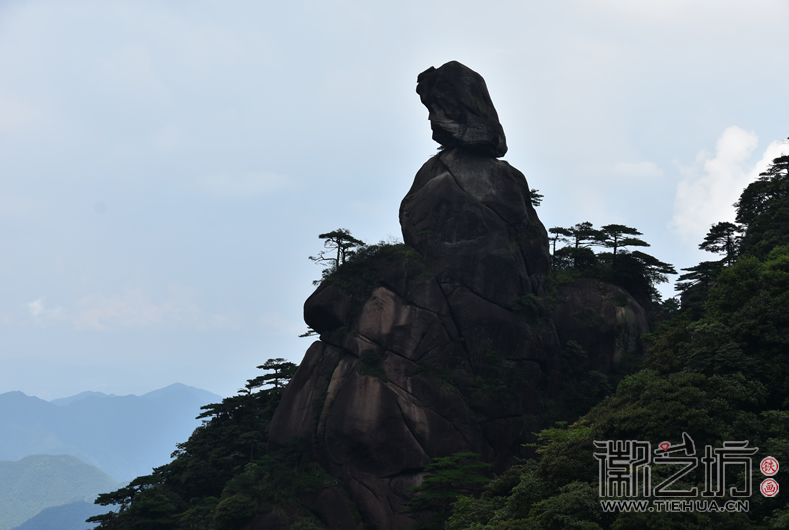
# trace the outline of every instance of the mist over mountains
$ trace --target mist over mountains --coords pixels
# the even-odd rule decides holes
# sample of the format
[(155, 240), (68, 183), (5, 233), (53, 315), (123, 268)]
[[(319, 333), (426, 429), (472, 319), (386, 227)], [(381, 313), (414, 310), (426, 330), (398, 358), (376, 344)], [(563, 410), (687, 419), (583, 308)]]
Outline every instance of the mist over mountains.
[(30, 454), (73, 455), (85, 463), (95, 466), (120, 482), (150, 473), (153, 467), (167, 463), (178, 442), (184, 441), (201, 422), (195, 419), (204, 405), (221, 401), (221, 396), (202, 390), (178, 383), (140, 396), (133, 395), (123, 396), (109, 395), (98, 392), (86, 392), (49, 402), (17, 391), (0, 394), (0, 460), (18, 460)]
[[(85, 463), (70, 455), (31, 455), (16, 461), (0, 461), (0, 530), (9, 530), (23, 523), (27, 525), (28, 520), (50, 507), (60, 507), (66, 505), (74, 505), (70, 511), (58, 513), (58, 530), (66, 530), (72, 527), (71, 523), (83, 522), (79, 528), (84, 530), (88, 525), (83, 521), (93, 513), (83, 516), (85, 512), (96, 512), (98, 507), (91, 506), (92, 501), (99, 493), (117, 488), (119, 483), (98, 469)], [(32, 523), (27, 528), (43, 528)], [(72, 513), (77, 504), (81, 511)]]

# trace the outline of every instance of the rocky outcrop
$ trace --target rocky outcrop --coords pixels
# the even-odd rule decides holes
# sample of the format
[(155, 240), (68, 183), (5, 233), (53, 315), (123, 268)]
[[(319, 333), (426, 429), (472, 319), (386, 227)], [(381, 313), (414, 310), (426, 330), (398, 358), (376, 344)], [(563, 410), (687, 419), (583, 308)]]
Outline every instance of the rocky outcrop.
[(472, 70), (458, 62), (452, 61), (437, 69), (432, 67), (420, 74), (417, 80), (417, 91), (423, 104), (428, 108), (434, 140), (446, 147), (459, 147), (485, 155), (495, 157), (500, 157), (506, 155), (507, 148), (505, 136), (483, 78)]
[(626, 290), (597, 279), (581, 278), (558, 289), (558, 302), (552, 312), (552, 319), (556, 326), (563, 347), (570, 341), (574, 341), (584, 349), (588, 356), (589, 369), (608, 374), (612, 372), (623, 355), (630, 354), (640, 355), (644, 353), (640, 337), (650, 331), (646, 312)]
[[(424, 467), (434, 458), (462, 451), (477, 452), (500, 473), (521, 453), (528, 434), (538, 429), (542, 398), (554, 394), (560, 386), (560, 341), (545, 295), (549, 261), (547, 233), (530, 202), (528, 184), (522, 173), (498, 158), (507, 150), (504, 135), (481, 76), (456, 62), (421, 73), (417, 90), (429, 111), (435, 139), (446, 147), (423, 165), (399, 208), (404, 244), (367, 249), (326, 279), (305, 303), (305, 322), (320, 334), (320, 340), (312, 344), (286, 390), (270, 426), (270, 445), (277, 448), (295, 437), (307, 442), (318, 461), (340, 481), (369, 527), (383, 529), (409, 529), (414, 520), (403, 513), (409, 489), (421, 483)], [(323, 518), (330, 528), (347, 528), (351, 523), (336, 512)]]

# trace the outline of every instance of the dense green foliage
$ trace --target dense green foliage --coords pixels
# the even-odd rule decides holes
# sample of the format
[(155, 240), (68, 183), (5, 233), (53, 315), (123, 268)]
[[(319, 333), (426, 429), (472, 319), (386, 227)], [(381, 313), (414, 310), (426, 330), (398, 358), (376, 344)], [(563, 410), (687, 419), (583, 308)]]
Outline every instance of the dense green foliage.
[(375, 275), (377, 266), (399, 259), (404, 259), (406, 263), (419, 260), (420, 254), (401, 243), (390, 243), (382, 241), (376, 244), (367, 245), (361, 249), (339, 269), (331, 270), (327, 278), (328, 282), (347, 288), (358, 285), (362, 285), (367, 293), (379, 285), (378, 279)]
[[(660, 303), (661, 297), (655, 285), (668, 282), (667, 274), (676, 274), (674, 267), (646, 253), (636, 250), (629, 250), (629, 247), (649, 247), (648, 243), (634, 236), (643, 235), (634, 228), (617, 224), (605, 225), (598, 230), (589, 222), (582, 222), (569, 228), (555, 227), (549, 229), (551, 244), (553, 248), (552, 261), (552, 270), (554, 274), (559, 271), (565, 271), (579, 277), (597, 278), (624, 288), (649, 312), (652, 302)], [(595, 253), (591, 247), (602, 247), (608, 251)], [(567, 243), (564, 247), (557, 248), (559, 243)]]
[(306, 524), (315, 518), (299, 500), (300, 494), (335, 482), (307, 454), (296, 441), (276, 451), (267, 452), (268, 426), (279, 402), (284, 387), (295, 372), (297, 366), (282, 359), (271, 359), (259, 367), (269, 372), (250, 380), (239, 393), (216, 404), (207, 405), (200, 416), (204, 421), (186, 442), (178, 444), (169, 464), (155, 469), (152, 475), (139, 477), (122, 489), (98, 496), (97, 504), (118, 507), (115, 511), (89, 519), (102, 524), (97, 528), (119, 530), (190, 529), (213, 530), (235, 529), (258, 513), (273, 505), (290, 510), (293, 520)]
[[(421, 255), (417, 252), (401, 242), (391, 241), (379, 241), (378, 243), (369, 245), (362, 243), (338, 266), (335, 261), (331, 261), (323, 268), (321, 279), (312, 283), (317, 284), (324, 283), (337, 286), (345, 290), (359, 295), (358, 298), (363, 301), (380, 283), (376, 273), (377, 268), (381, 265), (398, 260), (403, 260), (406, 265), (421, 260)], [(352, 237), (349, 232), (347, 237)]]
[(789, 187), (789, 156), (785, 155), (775, 159), (768, 169), (760, 175), (759, 179), (747, 187), (736, 204), (737, 210), (736, 220), (741, 226), (744, 235), (740, 247), (740, 252), (764, 258), (774, 247), (789, 244)]
[(356, 248), (363, 248), (366, 243), (353, 237), (348, 229), (340, 228), (339, 229), (319, 235), (318, 238), (324, 240), (324, 251), (320, 251), (316, 256), (311, 256), (308, 258), (317, 264), (328, 263), (330, 268), (336, 269), (354, 255)]
[(544, 196), (538, 192), (540, 191), (533, 188), (529, 190), (529, 198), (532, 206), (536, 208), (540, 205)]
[[(789, 157), (782, 157), (745, 190), (737, 205), (737, 223), (717, 223), (699, 246), (723, 258), (686, 268), (678, 287), (683, 293), (682, 308), (673, 300), (661, 306), (668, 319), (645, 338), (649, 348), (642, 369), (617, 381), (584, 368), (586, 351), (571, 341), (562, 349), (562, 372), (568, 382), (556, 406), (580, 419), (569, 426), (565, 422), (537, 433), (537, 460), (521, 462), (486, 484), (485, 467), (474, 454), (462, 453), (434, 459), (408, 508), (420, 517), (422, 527), (455, 530), (554, 529), (699, 529), (786, 528), (789, 524), (789, 504), (785, 495), (767, 499), (757, 492), (761, 476), (754, 470), (754, 490), (747, 513), (604, 511), (601, 507), (595, 441), (635, 440), (678, 443), (685, 432), (693, 436), (699, 457), (705, 446), (720, 447), (727, 441), (748, 441), (750, 447), (758, 447), (755, 463), (769, 454), (785, 465), (789, 460), (789, 230)], [(173, 462), (98, 500), (105, 505), (120, 505), (119, 511), (94, 518), (105, 529), (196, 528), (214, 530), (236, 528), (271, 505), (290, 510), (304, 527), (321, 527), (299, 498), (334, 481), (297, 444), (266, 454), (267, 428), (293, 367), (279, 358), (260, 367), (274, 372), (249, 381), (245, 392), (206, 408), (205, 422), (173, 455)], [(624, 288), (645, 305), (660, 300), (655, 287), (675, 272), (672, 266), (631, 248), (649, 246), (634, 228), (611, 224), (597, 230), (588, 222), (568, 228), (552, 227), (553, 263), (549, 299), (556, 285), (582, 276), (603, 279)], [(324, 271), (324, 281), (363, 296), (379, 284), (374, 272), (380, 264), (399, 260), (423, 262), (422, 257), (404, 245), (383, 244), (362, 246)], [(508, 388), (521, 382), (495, 352), (486, 352), (484, 365), (476, 369), (475, 391), (504, 397)], [(523, 296), (511, 309), (536, 327), (547, 318), (539, 301)], [(367, 351), (356, 369), (362, 373), (385, 379), (378, 355)], [(701, 473), (680, 480), (677, 487), (704, 487)], [(653, 485), (666, 478), (670, 472), (653, 466)], [(729, 486), (741, 485), (743, 477), (733, 473)], [(774, 478), (786, 484), (789, 472), (782, 470)], [(606, 249), (596, 255), (593, 246)]]
[(448, 507), (462, 494), (472, 494), (479, 490), (482, 486), (491, 480), (482, 473), (492, 466), (479, 460), (480, 455), (473, 453), (456, 453), (449, 456), (435, 459), (424, 470), (426, 474), (421, 485), (410, 490), (415, 495), (408, 504), (410, 512), (416, 514), (427, 514), (428, 518), (413, 526), (414, 530), (441, 529), (448, 516)]
[[(757, 462), (769, 454), (783, 464), (789, 459), (789, 305), (789, 217), (783, 217), (789, 210), (786, 175), (789, 157), (780, 157), (761, 179), (746, 189), (737, 205), (739, 226), (721, 223), (714, 225), (701, 247), (725, 256), (720, 262), (707, 262), (687, 269), (693, 274), (680, 278), (704, 296), (693, 308), (686, 307), (647, 338), (650, 347), (642, 370), (623, 379), (615, 391), (571, 426), (562, 425), (539, 433), (539, 460), (513, 467), (486, 487), (480, 498), (463, 497), (456, 501), (445, 528), (455, 530), (580, 528), (589, 529), (669, 529), (786, 528), (789, 523), (789, 506), (786, 496), (764, 497), (757, 490), (761, 480)], [(755, 491), (749, 499), (749, 510), (743, 513), (602, 511), (598, 489), (599, 463), (594, 457), (594, 440), (645, 440), (653, 443), (681, 441), (683, 431), (692, 435), (698, 452), (706, 445), (720, 448), (724, 441), (748, 441), (751, 447), (758, 447), (753, 476)], [(684, 487), (703, 486), (700, 473), (684, 483)], [(666, 473), (653, 466), (653, 485)], [(774, 477), (782, 485), (789, 474), (782, 470)], [(740, 244), (736, 233), (746, 234)]]

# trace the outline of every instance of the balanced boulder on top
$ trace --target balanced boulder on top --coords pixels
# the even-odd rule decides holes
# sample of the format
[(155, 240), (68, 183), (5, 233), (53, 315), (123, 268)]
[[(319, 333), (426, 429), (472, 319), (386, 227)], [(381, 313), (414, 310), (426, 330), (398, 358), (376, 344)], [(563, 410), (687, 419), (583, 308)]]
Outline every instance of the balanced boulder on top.
[[(379, 246), (336, 268), (305, 303), (304, 319), (321, 337), (308, 348), (297, 372), (284, 391), (269, 428), (269, 446), (277, 449), (298, 438), (327, 472), (337, 478), (337, 484), (302, 500), (331, 530), (355, 529), (361, 526), (350, 514), (356, 508), (368, 529), (407, 530), (420, 518), (406, 509), (413, 488), (422, 483), (430, 460), (461, 452), (476, 452), (500, 474), (526, 452), (523, 445), (543, 426), (546, 400), (555, 397), (562, 384), (561, 338), (551, 314), (547, 285), (549, 265), (548, 235), (530, 200), (529, 186), (523, 174), (498, 157), (506, 152), (504, 135), (482, 77), (456, 61), (436, 69), (432, 68), (419, 75), (417, 91), (430, 112), (434, 138), (447, 147), (424, 163), (400, 206), (400, 221), (405, 244)], [(583, 341), (580, 347), (623, 344), (619, 323), (626, 310), (607, 310), (610, 288), (593, 300), (596, 308), (611, 314), (605, 324), (611, 340), (602, 341), (573, 320), (563, 326), (567, 340)], [(556, 309), (556, 315), (575, 315), (589, 297), (566, 294), (569, 301)], [(597, 364), (609, 368), (606, 356), (589, 351)]]
[(423, 104), (428, 108), (434, 140), (447, 148), (460, 147), (485, 155), (495, 157), (504, 156), (507, 151), (506, 138), (482, 76), (457, 61), (450, 61), (437, 69), (431, 66), (417, 77), (417, 91)]

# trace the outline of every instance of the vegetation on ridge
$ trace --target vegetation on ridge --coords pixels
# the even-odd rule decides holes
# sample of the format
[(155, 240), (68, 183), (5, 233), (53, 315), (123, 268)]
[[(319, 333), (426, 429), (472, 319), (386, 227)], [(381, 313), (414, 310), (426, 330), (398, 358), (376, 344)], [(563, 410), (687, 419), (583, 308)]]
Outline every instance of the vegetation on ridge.
[(280, 450), (267, 453), (268, 426), (280, 400), (283, 389), (295, 372), (296, 365), (279, 358), (270, 360), (258, 367), (269, 372), (252, 379), (236, 395), (225, 399), (220, 403), (205, 406), (200, 416), (204, 421), (186, 442), (179, 444), (169, 464), (155, 469), (151, 475), (139, 477), (123, 488), (99, 496), (95, 503), (116, 507), (115, 511), (93, 517), (87, 521), (100, 523), (98, 529), (125, 530), (129, 529), (162, 530), (189, 529), (214, 530), (235, 529), (259, 512), (262, 505), (277, 505), (290, 511), (294, 522), (305, 528), (314, 528), (315, 518), (299, 499), (299, 494), (335, 482), (296, 442)]
[[(784, 528), (789, 526), (789, 504), (785, 496), (765, 497), (758, 492), (758, 461), (769, 454), (784, 464), (789, 458), (789, 312), (789, 157), (780, 157), (744, 192), (737, 204), (737, 223), (714, 224), (699, 247), (722, 256), (721, 260), (686, 268), (677, 287), (682, 294), (682, 307), (673, 306), (674, 316), (645, 338), (649, 345), (643, 368), (621, 380), (609, 394), (572, 424), (561, 424), (537, 433), (537, 458), (511, 467), (475, 494), (474, 485), (483, 482), (471, 455), (453, 455), (435, 460), (410, 507), (432, 515), (427, 523), (453, 530), (556, 529), (695, 529)], [(294, 366), (279, 359), (263, 366), (275, 372), (249, 381), (246, 391), (207, 408), (206, 421), (174, 454), (174, 462), (101, 499), (102, 503), (120, 505), (120, 511), (95, 518), (103, 528), (235, 528), (273, 505), (289, 513), (292, 528), (324, 528), (301, 501), (302, 493), (329, 485), (332, 479), (296, 445), (266, 455), (266, 428)], [(758, 449), (753, 470), (754, 489), (746, 512), (694, 511), (604, 511), (601, 502), (595, 440), (648, 440), (654, 450), (660, 442), (680, 443), (685, 432), (694, 438), (697, 456), (702, 456), (706, 445), (720, 448), (724, 442), (743, 441)], [(552, 230), (554, 270), (569, 277), (588, 276), (609, 280), (648, 302), (657, 300), (655, 286), (673, 272), (673, 267), (631, 247), (647, 246), (634, 228), (610, 224), (598, 231), (588, 222)], [(323, 280), (345, 287), (368, 289), (375, 284), (374, 265), (395, 258), (422, 259), (403, 244), (357, 247), (356, 255), (329, 269)], [(704, 488), (703, 467), (680, 480), (675, 489)], [(541, 318), (526, 298), (512, 307), (526, 318)], [(742, 487), (745, 477), (731, 466), (728, 487)], [(665, 479), (671, 472), (653, 465), (652, 486)], [(569, 341), (564, 354), (568, 363), (583, 353)], [(362, 368), (373, 373), (379, 360), (370, 356)], [(789, 476), (783, 467), (774, 478), (781, 484)], [(601, 246), (607, 250), (596, 255), (590, 247)], [(719, 502), (732, 499), (730, 490)], [(569, 245), (555, 249), (564, 240)]]
[[(552, 274), (565, 276), (564, 282), (577, 277), (597, 278), (624, 288), (648, 311), (653, 303), (657, 305), (661, 303), (661, 296), (655, 287), (659, 284), (668, 282), (667, 274), (676, 274), (674, 267), (648, 254), (628, 247), (646, 247), (650, 246), (647, 242), (634, 236), (643, 235), (637, 229), (619, 224), (608, 224), (596, 230), (590, 222), (582, 222), (568, 228), (554, 227), (549, 229), (552, 251)], [(608, 251), (595, 253), (592, 247), (602, 247)], [(564, 246), (557, 248), (558, 243), (567, 243)]]
[[(737, 204), (737, 225), (715, 224), (700, 247), (724, 255), (716, 271), (706, 262), (688, 269), (694, 276), (685, 275), (677, 289), (684, 291), (703, 288), (703, 298), (683, 307), (681, 312), (648, 337), (649, 347), (643, 369), (619, 382), (618, 389), (574, 423), (539, 432), (539, 460), (517, 465), (486, 487), (480, 498), (462, 497), (455, 503), (445, 528), (483, 530), (573, 528), (596, 529), (667, 529), (786, 528), (789, 523), (789, 504), (785, 496), (765, 497), (757, 490), (763, 477), (758, 470), (758, 462), (769, 454), (783, 464), (789, 457), (789, 314), (785, 311), (789, 298), (789, 185), (789, 157), (779, 157), (758, 181), (746, 188)], [(694, 438), (697, 456), (703, 456), (705, 444), (719, 448), (726, 441), (744, 441), (759, 449), (754, 458), (753, 489), (747, 512), (729, 513), (721, 511), (604, 511), (599, 501), (599, 461), (594, 458), (595, 440), (643, 440), (652, 442), (652, 449), (665, 440), (674, 443), (682, 439), (683, 431)], [(675, 489), (703, 488), (703, 473), (698, 472), (678, 482)], [(729, 467), (729, 486), (742, 488), (744, 477)], [(653, 466), (652, 486), (667, 477), (664, 466)], [(787, 473), (782, 468), (774, 478), (780, 483), (786, 482)], [(728, 493), (720, 502), (733, 498)]]

